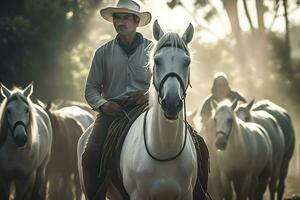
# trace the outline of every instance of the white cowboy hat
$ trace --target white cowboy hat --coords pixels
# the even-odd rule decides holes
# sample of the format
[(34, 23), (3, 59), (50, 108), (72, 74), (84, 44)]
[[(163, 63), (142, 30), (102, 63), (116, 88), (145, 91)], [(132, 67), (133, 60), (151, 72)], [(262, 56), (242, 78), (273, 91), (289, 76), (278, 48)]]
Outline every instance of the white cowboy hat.
[(119, 1), (116, 6), (117, 7), (108, 7), (100, 10), (100, 15), (106, 20), (110, 22), (113, 22), (113, 16), (111, 16), (115, 13), (129, 13), (137, 15), (140, 19), (139, 25), (137, 26), (144, 26), (148, 24), (151, 20), (152, 17), (150, 13), (148, 12), (140, 12), (140, 8), (139, 4), (131, 0), (119, 0)]

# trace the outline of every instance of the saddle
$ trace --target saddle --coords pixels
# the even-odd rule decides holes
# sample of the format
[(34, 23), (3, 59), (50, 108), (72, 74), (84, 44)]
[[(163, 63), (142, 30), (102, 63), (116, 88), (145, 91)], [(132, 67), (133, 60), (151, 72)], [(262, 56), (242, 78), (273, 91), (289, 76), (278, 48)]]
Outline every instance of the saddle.
[[(109, 129), (108, 135), (105, 141), (103, 150), (103, 154), (101, 160), (100, 170), (100, 174), (110, 171), (111, 179), (112, 183), (118, 190), (122, 196), (123, 200), (130, 200), (129, 196), (127, 193), (123, 184), (120, 168), (120, 157), (123, 143), (130, 128), (133, 123), (137, 118), (139, 116), (149, 108), (148, 103), (134, 106), (127, 114), (120, 117), (113, 121)], [(193, 193), (194, 199), (199, 199), (203, 200), (207, 199), (206, 193), (207, 189), (208, 176), (209, 166), (209, 155), (207, 147), (202, 137), (186, 122), (187, 127), (193, 139), (195, 147), (197, 152), (198, 166), (198, 175), (195, 187)]]

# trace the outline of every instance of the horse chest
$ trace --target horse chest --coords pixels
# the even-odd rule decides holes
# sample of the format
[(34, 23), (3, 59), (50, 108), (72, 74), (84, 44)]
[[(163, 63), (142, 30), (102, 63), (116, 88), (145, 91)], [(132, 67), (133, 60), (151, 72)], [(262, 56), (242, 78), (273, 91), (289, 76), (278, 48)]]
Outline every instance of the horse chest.
[(220, 163), (220, 169), (226, 173), (227, 174), (244, 173), (248, 173), (249, 171), (249, 169), (252, 165), (251, 160), (247, 159), (249, 158), (249, 155), (241, 150), (242, 151), (236, 151), (229, 154), (228, 152), (217, 152), (218, 156), (217, 154), (218, 163)]
[(29, 153), (26, 149), (17, 149), (8, 144), (6, 144), (1, 148), (0, 153), (0, 166), (1, 172), (2, 172), (9, 175), (9, 174), (13, 174), (15, 176), (20, 176), (29, 174), (32, 170), (35, 164), (34, 160), (33, 155)]

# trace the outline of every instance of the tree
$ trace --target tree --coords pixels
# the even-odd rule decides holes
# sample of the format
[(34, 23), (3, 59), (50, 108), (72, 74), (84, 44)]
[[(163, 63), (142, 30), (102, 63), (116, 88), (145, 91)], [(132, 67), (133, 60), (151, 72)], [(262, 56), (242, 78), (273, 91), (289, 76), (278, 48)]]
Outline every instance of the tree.
[[(0, 52), (1, 56), (0, 65), (0, 81), (10, 87), (14, 85), (24, 85), (33, 80), (39, 84), (41, 88), (51, 88), (53, 83), (47, 83), (46, 80), (50, 80), (49, 73), (53, 71), (57, 72), (56, 77), (71, 77), (71, 70), (62, 70), (67, 62), (58, 59), (66, 52), (70, 51), (77, 42), (86, 26), (86, 22), (102, 0), (29, 0), (25, 1), (17, 0), (10, 1), (6, 0), (1, 4), (0, 11)], [(67, 83), (65, 90), (70, 91), (73, 83)], [(40, 90), (40, 92), (48, 95), (52, 91), (47, 89), (44, 91)]]

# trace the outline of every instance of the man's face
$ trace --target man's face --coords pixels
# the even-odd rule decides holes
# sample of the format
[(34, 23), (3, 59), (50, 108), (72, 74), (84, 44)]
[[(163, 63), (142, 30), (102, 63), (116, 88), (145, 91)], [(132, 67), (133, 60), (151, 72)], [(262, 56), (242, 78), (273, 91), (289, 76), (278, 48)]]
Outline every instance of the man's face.
[(133, 14), (123, 13), (115, 13), (113, 16), (113, 22), (116, 32), (120, 35), (128, 35), (136, 31), (136, 29), (139, 23), (139, 22), (138, 18), (135, 22), (134, 16)]
[(227, 96), (229, 92), (229, 90), (227, 82), (225, 80), (221, 79), (222, 80), (216, 80), (215, 87), (215, 94), (218, 99), (225, 99)]

